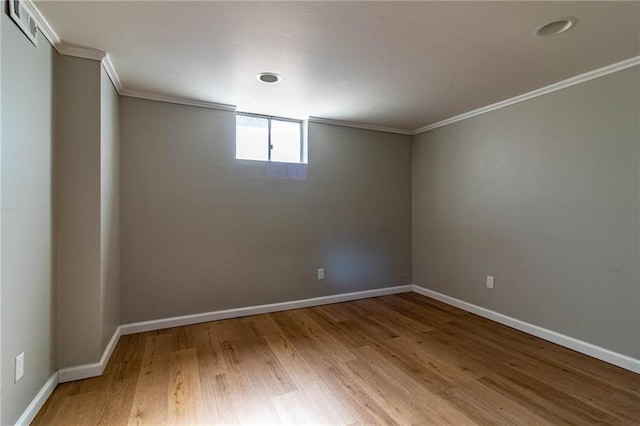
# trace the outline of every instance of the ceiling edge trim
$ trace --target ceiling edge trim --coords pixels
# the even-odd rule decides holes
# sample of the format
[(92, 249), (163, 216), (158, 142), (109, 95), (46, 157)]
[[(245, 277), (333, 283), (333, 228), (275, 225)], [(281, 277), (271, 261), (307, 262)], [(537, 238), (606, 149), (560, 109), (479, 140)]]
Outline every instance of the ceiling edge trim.
[(118, 93), (122, 96), (169, 103), (191, 106), (202, 107), (212, 109), (235, 112), (237, 107), (233, 105), (223, 104), (212, 102), (189, 99), (185, 98), (166, 95), (162, 95), (148, 92), (124, 89)]
[(411, 134), (415, 135), (483, 114), (534, 98), (560, 90), (585, 82), (639, 65), (640, 65), (640, 56), (636, 56), (595, 70), (590, 71), (521, 95), (492, 104), (434, 123), (414, 130)]
[[(530, 92), (470, 111), (414, 130), (399, 129), (335, 120), (324, 119), (310, 116), (309, 121), (318, 123), (408, 135), (416, 135), (505, 107), (566, 88), (635, 66), (640, 65), (640, 55), (598, 69), (587, 72)], [(51, 25), (33, 2), (33, 0), (21, 0), (24, 6), (38, 22), (40, 31), (60, 54), (101, 61), (102, 65), (112, 81), (119, 95), (163, 102), (216, 109), (227, 111), (236, 111), (236, 106), (156, 94), (147, 92), (124, 89), (108, 54), (100, 50), (75, 46), (65, 46)]]
[(75, 57), (92, 60), (98, 61), (102, 61), (107, 55), (107, 53), (101, 50), (90, 48), (78, 46), (71, 46), (62, 44), (56, 47), (57, 52), (63, 55)]
[(21, 0), (24, 6), (35, 19), (41, 32), (59, 54), (93, 60), (101, 61), (102, 65), (107, 73), (118, 93), (122, 93), (123, 87), (115, 69), (107, 52), (96, 49), (77, 46), (70, 46), (64, 45), (62, 41), (46, 18), (32, 0)]
[[(51, 25), (32, 0), (21, 0), (23, 4), (39, 24), (39, 29), (59, 54), (100, 61), (119, 95), (124, 96), (155, 101), (235, 112), (237, 110), (236, 106), (211, 102), (157, 94), (148, 92), (125, 89), (122, 84), (108, 52), (96, 49), (77, 46), (68, 46), (63, 43)], [(310, 116), (309, 121), (318, 123), (385, 132), (406, 135), (413, 135), (415, 131), (335, 120), (324, 119)]]
[(119, 78), (108, 53), (107, 52), (101, 62), (104, 69), (107, 74), (111, 80), (118, 94), (122, 94), (124, 89)]
[(311, 122), (316, 123), (333, 125), (360, 129), (377, 131), (397, 134), (406, 135), (412, 135), (413, 131), (404, 129), (394, 128), (350, 122), (337, 120), (333, 120), (316, 117), (309, 117), (308, 121)]

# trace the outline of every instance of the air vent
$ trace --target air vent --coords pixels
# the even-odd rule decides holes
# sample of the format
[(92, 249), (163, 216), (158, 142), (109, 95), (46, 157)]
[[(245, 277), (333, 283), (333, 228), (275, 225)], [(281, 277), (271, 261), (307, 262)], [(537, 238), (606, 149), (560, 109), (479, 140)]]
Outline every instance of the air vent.
[(10, 0), (9, 3), (10, 15), (13, 20), (34, 45), (37, 46), (37, 31), (38, 27), (36, 21), (25, 7), (24, 8), (21, 0)]

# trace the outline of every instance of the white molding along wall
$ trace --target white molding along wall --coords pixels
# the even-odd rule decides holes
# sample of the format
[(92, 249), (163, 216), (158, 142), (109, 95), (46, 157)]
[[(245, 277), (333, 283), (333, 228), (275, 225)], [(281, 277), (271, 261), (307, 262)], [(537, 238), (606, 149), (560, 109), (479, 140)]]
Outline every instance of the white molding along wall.
[(398, 134), (407, 135), (411, 135), (415, 133), (410, 130), (372, 125), (349, 122), (337, 120), (333, 120), (316, 117), (309, 117), (308, 121), (311, 122), (325, 124), (369, 130), (391, 133)]
[(413, 285), (413, 291), (424, 296), (429, 297), (447, 304), (483, 317), (548, 341), (620, 367), (640, 374), (640, 360), (621, 354), (612, 351), (548, 329), (513, 318), (508, 316), (452, 297), (417, 285)]
[(107, 74), (111, 80), (117, 92), (120, 94), (122, 93), (124, 89), (118, 76), (114, 66), (108, 53), (107, 52), (102, 60), (102, 64)]
[(21, 425), (28, 425), (35, 417), (55, 388), (58, 383), (62, 383), (95, 377), (102, 375), (121, 336), (143, 332), (218, 320), (236, 318), (261, 314), (349, 301), (394, 294), (412, 292), (413, 285), (398, 286), (319, 297), (294, 301), (247, 307), (148, 321), (122, 325), (117, 328), (109, 342), (99, 362), (61, 369), (50, 377), (23, 413), (16, 424)]
[(400, 293), (412, 292), (412, 285), (405, 285), (364, 291), (340, 294), (286, 302), (231, 309), (183, 316), (141, 322), (122, 325), (117, 328), (107, 346), (99, 362), (64, 368), (59, 371), (59, 379), (60, 383), (100, 376), (103, 372), (121, 336), (138, 333), (225, 319), (237, 318), (254, 315), (322, 305)]
[(121, 325), (115, 331), (107, 345), (103, 354), (99, 362), (64, 368), (59, 370), (59, 382), (63, 383), (71, 381), (95, 377), (102, 375), (118, 342), (121, 335)]
[(61, 44), (57, 46), (54, 46), (58, 52), (63, 55), (81, 58), (98, 61), (102, 61), (107, 55), (105, 51), (79, 46), (73, 46)]
[[(486, 106), (434, 123), (412, 130), (394, 128), (315, 117), (310, 117), (308, 121), (340, 126), (408, 135), (415, 135), (499, 109), (540, 96), (635, 66), (640, 65), (640, 55), (604, 67), (581, 74), (559, 82)], [(42, 33), (60, 54), (101, 61), (104, 68), (111, 79), (119, 95), (163, 102), (229, 111), (236, 111), (236, 106), (207, 101), (126, 89), (121, 83), (114, 66), (107, 52), (85, 47), (65, 45), (32, 0), (22, 0), (24, 5), (36, 20)]]
[[(486, 318), (640, 374), (640, 360), (567, 336), (416, 285), (399, 286), (279, 303), (232, 309), (121, 325), (116, 329), (99, 362), (61, 369), (50, 377), (16, 423), (29, 425), (59, 383), (99, 376), (104, 370), (121, 336), (136, 333), (205, 322), (328, 304), (413, 291)], [(635, 66), (640, 65), (640, 56), (638, 56), (558, 82), (542, 88), (435, 123), (413, 130), (399, 129), (312, 117), (308, 121), (333, 125), (409, 135), (415, 135), (521, 102)], [(124, 88), (108, 53), (100, 50), (85, 47), (65, 45), (32, 0), (22, 0), (24, 5), (39, 24), (40, 31), (60, 54), (100, 61), (120, 95), (144, 99), (230, 111), (236, 111), (236, 106), (132, 90)]]
[(413, 290), (411, 285), (391, 287), (332, 295), (300, 300), (232, 309), (199, 314), (176, 317), (150, 321), (140, 322), (121, 326), (122, 334), (125, 335), (205, 322), (269, 313), (302, 308), (382, 296), (386, 295), (410, 292)]
[(17, 424), (29, 424), (54, 390), (56, 384), (100, 376), (104, 371), (121, 336), (126, 335), (206, 322), (302, 308), (402, 293), (413, 292), (423, 295), (508, 326), (551, 342), (640, 374), (640, 360), (635, 359), (597, 346), (493, 311), (428, 289), (417, 285), (397, 286), (300, 300), (217, 311), (121, 325), (116, 329), (99, 362), (61, 369), (48, 380), (22, 415)]
[(119, 92), (120, 95), (130, 97), (155, 101), (177, 104), (183, 105), (200, 107), (233, 112), (236, 112), (236, 106), (205, 101), (196, 100), (173, 96), (157, 94), (148, 92), (125, 89), (121, 89)]
[(413, 131), (411, 135), (416, 135), (425, 132), (470, 118), (512, 105), (566, 88), (635, 66), (640, 65), (640, 55), (623, 61), (578, 75), (567, 79), (535, 90), (527, 93), (486, 106), (443, 120), (420, 128)]
[(394, 294), (410, 292), (414, 289), (410, 285), (399, 286), (333, 295), (293, 301), (239, 308), (175, 317), (122, 325), (118, 327), (108, 344), (99, 362), (61, 369), (58, 374), (60, 383), (100, 376), (103, 372), (121, 336), (138, 333), (219, 320), (228, 319), (315, 306)]
[(55, 389), (59, 382), (58, 372), (54, 372), (49, 378), (17, 421), (15, 425), (29, 425), (35, 418), (38, 413)]
[(640, 374), (640, 360), (635, 359), (559, 333), (499, 313), (416, 285), (405, 285), (348, 293), (270, 304), (238, 308), (153, 320), (122, 325), (118, 327), (106, 348), (100, 362), (62, 369), (59, 373), (59, 383), (99, 376), (102, 374), (118, 341), (120, 336), (200, 323), (303, 308), (402, 293), (413, 292), (429, 297), (535, 336)]

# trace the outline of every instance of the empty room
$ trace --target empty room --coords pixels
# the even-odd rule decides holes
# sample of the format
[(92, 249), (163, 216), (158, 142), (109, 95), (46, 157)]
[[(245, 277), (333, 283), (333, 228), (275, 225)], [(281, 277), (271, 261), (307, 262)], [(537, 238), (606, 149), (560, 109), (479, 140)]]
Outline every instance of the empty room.
[(640, 425), (640, 2), (276, 1), (82, 1), (3, 0), (0, 29), (0, 424), (5, 425), (247, 425), (270, 424)]

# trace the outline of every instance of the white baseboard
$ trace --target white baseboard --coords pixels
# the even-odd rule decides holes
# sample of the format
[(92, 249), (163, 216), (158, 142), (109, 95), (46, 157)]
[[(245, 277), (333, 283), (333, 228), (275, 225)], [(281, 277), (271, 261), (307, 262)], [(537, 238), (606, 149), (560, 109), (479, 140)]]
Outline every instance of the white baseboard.
[(405, 285), (300, 300), (204, 313), (122, 325), (116, 329), (99, 362), (61, 369), (50, 377), (18, 420), (16, 425), (26, 425), (30, 424), (58, 384), (66, 382), (100, 376), (103, 372), (121, 336), (131, 334), (199, 323), (302, 308), (408, 292), (415, 292), (519, 330), (634, 372), (640, 373), (640, 360), (635, 359), (597, 346), (496, 312), (416, 285)]
[(64, 368), (59, 371), (59, 383), (96, 377), (102, 375), (114, 349), (121, 336), (131, 334), (199, 323), (225, 319), (236, 318), (253, 315), (321, 305), (406, 292), (411, 292), (414, 288), (410, 285), (400, 286), (334, 295), (301, 300), (218, 311), (135, 323), (122, 325), (117, 328), (107, 346), (99, 362)]
[(156, 320), (123, 325), (116, 329), (105, 350), (99, 362), (82, 365), (61, 369), (50, 377), (18, 420), (16, 425), (27, 425), (31, 423), (56, 387), (58, 383), (62, 383), (95, 377), (102, 375), (121, 336), (136, 333), (218, 320), (243, 317), (253, 315), (301, 308), (368, 298), (414, 291), (412, 285), (399, 286), (306, 299), (301, 300), (233, 309)]
[(59, 375), (56, 371), (45, 383), (29, 405), (27, 407), (23, 413), (16, 422), (16, 426), (29, 425), (34, 420), (36, 416), (56, 387), (59, 382)]
[(362, 299), (376, 297), (393, 294), (404, 293), (413, 291), (413, 285), (400, 286), (392, 287), (326, 296), (300, 300), (232, 309), (154, 320), (127, 324), (120, 326), (121, 334), (125, 335), (199, 323), (235, 318), (302, 308)]
[(103, 354), (99, 362), (64, 368), (59, 370), (59, 382), (61, 383), (95, 377), (102, 375), (111, 356), (118, 342), (121, 335), (121, 327), (118, 327), (107, 345)]
[(556, 332), (496, 312), (422, 287), (413, 284), (413, 291), (419, 294), (438, 300), (447, 304), (478, 315), (551, 342), (576, 351), (636, 373), (640, 373), (640, 360), (621, 354), (612, 351)]

